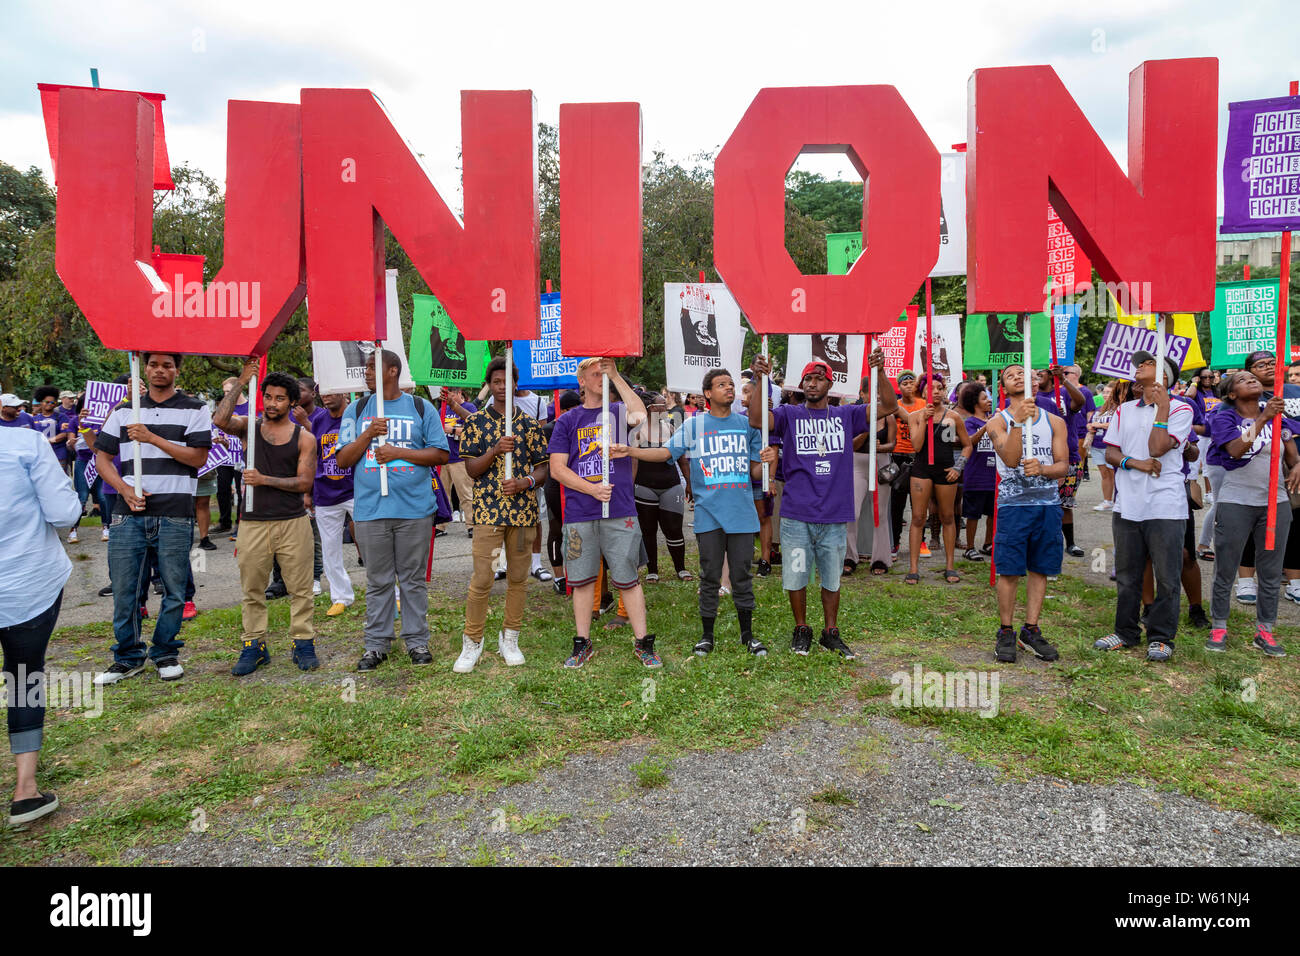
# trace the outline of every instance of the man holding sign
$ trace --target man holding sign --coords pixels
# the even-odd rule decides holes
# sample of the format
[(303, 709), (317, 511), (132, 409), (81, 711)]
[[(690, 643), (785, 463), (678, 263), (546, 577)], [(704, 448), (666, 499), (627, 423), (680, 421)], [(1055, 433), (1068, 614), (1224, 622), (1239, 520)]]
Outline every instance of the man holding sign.
[[(431, 664), (427, 618), (428, 591), (424, 580), (436, 507), (430, 469), (448, 462), (448, 445), (438, 411), (432, 403), (403, 392), (400, 387), (401, 359), (395, 352), (383, 349), (383, 417), (379, 416), (377, 399), (373, 393), (348, 406), (341, 426), (336, 461), (339, 469), (353, 469), (354, 523), (367, 574), (365, 651), (356, 668), (362, 671), (374, 670), (386, 660), (393, 636), (398, 588), (404, 606), (401, 635), (413, 664)], [(365, 365), (366, 386), (373, 392), (376, 386), (374, 352)], [(387, 494), (382, 493), (381, 471), (387, 469)]]
[[(97, 472), (117, 493), (107, 556), (114, 597), (114, 663), (94, 679), (99, 685), (112, 684), (143, 672), (146, 652), (142, 639), (139, 596), (152, 549), (165, 592), (153, 633), (150, 654), (162, 680), (177, 680), (184, 674), (178, 658), (183, 642), (179, 640), (194, 524), (194, 503), (199, 471), (206, 462), (211, 442), (211, 419), (205, 403), (176, 391), (175, 380), (183, 357), (178, 354), (144, 352), (141, 357), (149, 390), (139, 398), (139, 423), (132, 423), (133, 411), (128, 405), (112, 411), (95, 441)], [(139, 445), (140, 474), (136, 475), (134, 445)], [(113, 460), (120, 455), (121, 473)]]

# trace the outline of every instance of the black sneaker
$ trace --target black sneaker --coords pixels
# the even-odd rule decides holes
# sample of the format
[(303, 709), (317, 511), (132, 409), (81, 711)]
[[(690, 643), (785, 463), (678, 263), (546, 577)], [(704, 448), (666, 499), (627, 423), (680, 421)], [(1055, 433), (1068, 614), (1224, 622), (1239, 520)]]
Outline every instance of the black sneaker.
[(1207, 629), (1211, 629), (1211, 623), (1201, 606), (1194, 606), (1189, 609), (1188, 619), (1191, 625), (1198, 628)]
[(426, 665), (433, 663), (433, 657), (427, 648), (418, 648), (409, 650), (409, 656), (413, 665)]
[(287, 586), (282, 582), (273, 582), (270, 586), (266, 588), (264, 595), (266, 600), (272, 600), (288, 596)]
[(767, 648), (757, 639), (751, 635), (748, 639), (742, 637), (742, 644), (749, 652), (755, 656), (766, 656), (768, 652)]
[(16, 827), (24, 825), (48, 814), (59, 808), (59, 802), (57, 796), (53, 793), (42, 793), (37, 797), (12, 802), (8, 823), (10, 827)]
[(1082, 548), (1076, 545), (1072, 545), (1066, 548), (1066, 553), (1073, 557), (1080, 558), (1078, 557), (1083, 557), (1087, 554)]
[(564, 667), (572, 669), (581, 668), (594, 656), (595, 650), (592, 640), (574, 636), (573, 653), (564, 663)]
[(358, 663), (356, 669), (359, 671), (372, 671), (378, 668), (380, 664), (386, 661), (388, 656), (387, 654), (371, 650), (367, 650)]
[(761, 559), (756, 562), (755, 569), (755, 575), (765, 577), (771, 574), (772, 567), (770, 562), (764, 559)]
[(1020, 631), (1018, 642), (1019, 647), (1034, 654), (1038, 658), (1045, 661), (1054, 661), (1058, 659), (1059, 654), (1056, 648), (1044, 639), (1038, 626), (1025, 624)]
[(1016, 632), (1012, 627), (999, 627), (996, 638), (995, 657), (997, 661), (1005, 663), (1014, 663), (1017, 658), (1017, 651)]
[(210, 529), (210, 534), (222, 534), (232, 532), (232, 525), (227, 521), (223, 520), (220, 524)]
[(774, 545), (771, 551), (770, 562), (774, 567), (782, 564), (782, 554), (779, 545)]
[(841, 638), (838, 628), (824, 629), (818, 643), (825, 649), (837, 652), (846, 660), (853, 660), (856, 656), (852, 650)]
[(805, 656), (809, 653), (812, 642), (812, 631), (810, 627), (806, 626), (797, 626), (794, 630), (792, 635), (791, 650), (798, 655)]
[(101, 589), (98, 592), (98, 596), (102, 597), (109, 596), (113, 595), (113, 589), (111, 584)]
[(129, 665), (116, 661), (103, 672), (95, 676), (93, 683), (98, 686), (110, 685), (138, 675), (144, 671), (145, 667), (143, 662), (137, 665)]
[(567, 588), (567, 582), (565, 577), (557, 577), (553, 579), (552, 584), (553, 589), (556, 594), (561, 596), (565, 595)]
[(616, 609), (617, 605), (617, 599), (612, 594), (602, 596), (602, 599), (599, 611), (602, 615), (610, 612)]
[(698, 656), (706, 656), (714, 651), (714, 641), (712, 637), (703, 637), (694, 647), (693, 652)]
[(155, 580), (152, 585), (153, 592), (157, 595), (161, 596), (165, 595), (165, 588), (163, 582), (160, 580)]
[(204, 536), (200, 540), (198, 545), (202, 550), (211, 551), (217, 550), (216, 545), (212, 543), (208, 536)]

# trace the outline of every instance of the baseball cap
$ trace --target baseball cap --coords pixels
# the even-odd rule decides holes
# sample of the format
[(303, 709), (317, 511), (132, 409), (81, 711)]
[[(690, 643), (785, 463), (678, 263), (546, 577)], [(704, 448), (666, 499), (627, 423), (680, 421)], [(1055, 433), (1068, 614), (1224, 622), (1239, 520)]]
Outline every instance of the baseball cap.
[[(1132, 356), (1132, 362), (1134, 369), (1147, 362), (1157, 362), (1156, 356), (1145, 350), (1135, 350)], [(1177, 364), (1170, 356), (1165, 356), (1166, 370), (1167, 370), (1166, 383), (1172, 383), (1177, 381), (1179, 376), (1179, 369)]]
[(915, 380), (917, 377), (915, 372), (910, 370), (904, 370), (899, 372), (895, 378), (898, 383), (906, 379), (910, 379)]
[(818, 360), (808, 362), (804, 367), (800, 377), (801, 381), (815, 371), (820, 371), (827, 381), (834, 381), (833, 372), (828, 363)]
[(67, 398), (71, 398), (75, 399), (77, 397), (77, 393), (69, 390), (61, 390), (58, 396), (60, 400)]
[(11, 393), (5, 393), (0, 396), (0, 405), (7, 407), (21, 407), (24, 401), (16, 395)]

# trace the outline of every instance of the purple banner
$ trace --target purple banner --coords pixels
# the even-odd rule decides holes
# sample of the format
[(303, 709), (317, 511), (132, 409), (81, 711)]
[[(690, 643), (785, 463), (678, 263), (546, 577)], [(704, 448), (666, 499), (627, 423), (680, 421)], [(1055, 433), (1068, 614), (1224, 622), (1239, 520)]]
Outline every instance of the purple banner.
[(1231, 103), (1223, 171), (1224, 193), (1224, 214), (1221, 231), (1225, 233), (1275, 232), (1300, 228), (1300, 97), (1284, 97)]
[[(1096, 374), (1132, 381), (1135, 376), (1131, 357), (1135, 351), (1142, 350), (1157, 355), (1155, 330), (1110, 321), (1105, 326), (1092, 371)], [(1186, 358), (1191, 339), (1182, 336), (1166, 335), (1165, 339), (1167, 356), (1181, 369)]]
[(80, 427), (101, 428), (114, 407), (127, 396), (128, 385), (91, 380), (87, 380), (84, 404), (79, 420)]
[[(218, 467), (229, 466), (235, 467), (242, 471), (244, 466), (244, 456), (243, 443), (239, 438), (229, 435), (214, 425), (212, 429), (213, 441), (205, 465), (199, 473), (200, 477), (206, 476)], [(223, 444), (218, 440), (218, 436), (224, 436), (227, 443)]]

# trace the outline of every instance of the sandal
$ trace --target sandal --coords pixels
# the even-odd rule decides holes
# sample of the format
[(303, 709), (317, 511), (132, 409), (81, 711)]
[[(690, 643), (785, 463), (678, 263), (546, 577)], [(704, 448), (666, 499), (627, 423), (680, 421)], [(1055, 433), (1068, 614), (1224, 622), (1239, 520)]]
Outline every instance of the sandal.
[(954, 570), (956, 569), (949, 568), (944, 570), (943, 575), (945, 582), (951, 584), (960, 583), (962, 579), (959, 573)]
[(980, 553), (986, 556), (992, 556), (993, 552), (993, 548), (992, 545), (985, 545), (980, 548)]
[(682, 581), (690, 581), (694, 579), (690, 571), (684, 569), (677, 572), (678, 579)]
[(549, 570), (539, 567), (531, 571), (530, 574), (533, 578), (543, 582), (547, 582), (553, 580), (553, 575)]
[(846, 559), (843, 566), (843, 576), (849, 576), (853, 574), (858, 562)]
[(919, 584), (920, 580), (920, 575), (916, 572), (910, 572), (904, 576), (905, 583), (912, 584)]
[(617, 615), (605, 625), (605, 629), (611, 631), (627, 626), (629, 622), (629, 618), (618, 616)]
[(659, 583), (659, 575), (654, 572), (646, 573), (645, 580), (646, 583)]
[(1200, 560), (1211, 561), (1215, 560), (1215, 553), (1211, 547), (1202, 545), (1197, 548), (1197, 556)]
[(870, 567), (871, 574), (877, 576), (888, 574), (889, 568), (883, 561), (876, 560), (872, 563)]

